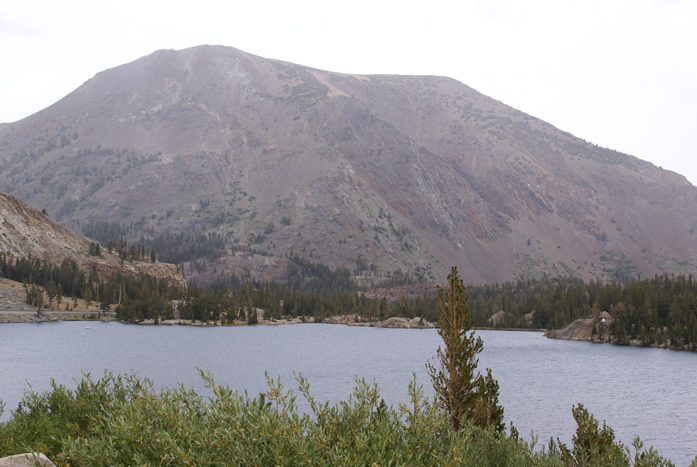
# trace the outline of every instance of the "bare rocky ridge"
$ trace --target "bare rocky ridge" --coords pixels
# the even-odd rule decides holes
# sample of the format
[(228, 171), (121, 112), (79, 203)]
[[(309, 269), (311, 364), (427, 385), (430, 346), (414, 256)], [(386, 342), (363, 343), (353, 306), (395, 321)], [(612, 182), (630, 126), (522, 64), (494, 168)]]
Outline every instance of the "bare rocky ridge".
[[(122, 263), (116, 253), (109, 253), (105, 248), (97, 257), (88, 254), (91, 241), (71, 231), (22, 201), (4, 193), (0, 193), (0, 250), (17, 257), (32, 256), (48, 260), (58, 265), (65, 259), (75, 261), (80, 269), (87, 272), (95, 267), (101, 277), (108, 277), (115, 273), (138, 275), (146, 274), (165, 279), (174, 284), (185, 286), (183, 276), (175, 265), (158, 262), (153, 263), (140, 261)], [(8, 296), (11, 292), (2, 292)]]
[(228, 47), (202, 46), (179, 51), (163, 50), (99, 74), (56, 104), (23, 120), (0, 126), (0, 188), (44, 209), (74, 230), (98, 219), (138, 225), (130, 231), (131, 238), (194, 229), (221, 235), (230, 247), (247, 245), (279, 257), (289, 251), (332, 266), (372, 265), (380, 271), (407, 270), (438, 281), (456, 264), (465, 282), (476, 283), (564, 275), (603, 279), (624, 278), (637, 273), (688, 272), (697, 265), (697, 189), (681, 176), (625, 154), (595, 146), (492, 99), (452, 79), (433, 76), (347, 75), (262, 58)]

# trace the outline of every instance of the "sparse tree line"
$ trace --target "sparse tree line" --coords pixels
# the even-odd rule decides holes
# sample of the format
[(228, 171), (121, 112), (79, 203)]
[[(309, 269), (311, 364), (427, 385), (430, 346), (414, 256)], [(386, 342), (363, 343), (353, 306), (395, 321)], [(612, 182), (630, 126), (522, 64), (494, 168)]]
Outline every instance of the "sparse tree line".
[[(110, 253), (116, 251), (121, 261), (127, 261), (131, 262), (136, 261), (150, 261), (154, 263), (157, 258), (154, 247), (151, 247), (148, 255), (146, 252), (146, 247), (141, 243), (137, 243), (129, 245), (125, 238), (121, 237), (118, 241), (114, 240), (109, 240), (107, 243), (107, 251)], [(90, 243), (90, 255), (93, 255), (92, 250), (92, 245), (94, 245), (94, 255), (99, 255), (101, 250), (99, 243)]]
[(310, 261), (295, 254), (292, 251), (288, 257), (291, 262), (288, 272), (288, 278), (286, 282), (287, 287), (310, 290), (322, 293), (341, 292), (351, 292), (359, 290), (352, 276), (351, 271), (347, 268), (339, 268), (333, 269), (323, 264)]
[(40, 307), (44, 305), (43, 296), (38, 286), (43, 287), (49, 298), (47, 306), (51, 306), (54, 297), (59, 302), (62, 297), (69, 296), (79, 298), (93, 297), (91, 293), (94, 288), (95, 278), (94, 274), (85, 275), (78, 267), (75, 261), (63, 260), (60, 265), (56, 265), (47, 260), (30, 256), (24, 257), (15, 257), (3, 251), (0, 255), (0, 276), (12, 280), (26, 284), (28, 288), (27, 301), (31, 305)]
[(225, 252), (225, 242), (223, 237), (215, 233), (206, 234), (199, 231), (192, 231), (176, 233), (168, 233), (157, 236), (154, 235), (154, 231), (145, 229), (142, 223), (138, 222), (125, 226), (118, 222), (95, 221), (82, 226), (82, 234), (100, 243), (121, 252), (123, 243), (127, 244), (127, 238), (140, 235), (140, 239), (136, 242), (131, 242), (131, 246), (127, 246), (126, 254), (131, 254), (131, 249), (135, 249), (136, 256), (139, 252), (156, 251), (160, 261), (178, 264), (197, 258), (205, 258), (211, 260), (219, 257)]
[[(175, 233), (165, 233), (156, 236), (154, 230), (145, 228), (142, 221), (124, 225), (119, 222), (94, 221), (81, 227), (83, 235), (96, 240), (95, 245), (106, 245), (110, 252), (115, 249), (124, 260), (145, 260), (147, 251), (157, 252), (157, 258), (161, 261), (176, 264), (189, 262), (190, 266), (200, 272), (208, 261), (212, 261), (224, 255), (226, 250), (248, 252), (264, 256), (269, 255), (266, 251), (248, 246), (263, 243), (264, 237), (276, 228), (272, 221), (265, 228), (264, 234), (251, 234), (249, 240), (249, 245), (241, 245), (231, 241), (224, 236), (214, 232), (205, 233), (199, 230)], [(289, 254), (283, 255), (297, 265), (289, 272), (294, 278), (287, 284), (300, 288), (309, 287), (305, 283), (310, 276), (316, 285), (311, 285), (312, 289), (324, 288), (331, 291), (339, 290), (346, 291), (359, 289), (350, 275), (368, 271), (381, 277), (380, 284), (387, 287), (394, 287), (424, 282), (428, 271), (417, 268), (416, 273), (404, 272), (400, 270), (380, 274), (376, 265), (370, 263), (359, 254), (354, 272), (347, 268), (338, 268), (334, 270), (323, 264), (313, 262), (300, 256), (291, 248)], [(139, 236), (139, 240), (128, 245), (127, 238)], [(281, 224), (286, 225), (283, 217)]]
[[(39, 307), (53, 307), (54, 300), (57, 307), (63, 298), (69, 297), (102, 303), (102, 309), (108, 309), (113, 304), (123, 304), (127, 306), (149, 306), (159, 316), (171, 316), (171, 301), (181, 296), (182, 291), (165, 280), (146, 275), (135, 277), (127, 275), (115, 274), (107, 278), (101, 278), (94, 267), (87, 273), (79, 269), (75, 261), (63, 260), (59, 266), (49, 261), (30, 256), (24, 257), (15, 257), (5, 252), (0, 252), (0, 276), (25, 284), (27, 288), (27, 303)], [(43, 290), (49, 298), (48, 304), (43, 302)]]

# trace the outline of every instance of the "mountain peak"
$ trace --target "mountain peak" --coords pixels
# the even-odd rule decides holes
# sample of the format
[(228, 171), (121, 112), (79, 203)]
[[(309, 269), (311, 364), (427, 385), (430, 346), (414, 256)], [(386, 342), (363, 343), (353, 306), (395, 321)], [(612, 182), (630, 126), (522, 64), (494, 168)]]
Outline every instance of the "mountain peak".
[(685, 272), (697, 262), (697, 215), (691, 207), (697, 198), (697, 190), (682, 177), (625, 154), (601, 148), (483, 95), (454, 79), (432, 76), (355, 75), (328, 72), (286, 62), (261, 58), (227, 46), (200, 46), (178, 51), (162, 50), (97, 75), (61, 101), (27, 119), (0, 127), (0, 188), (47, 209), (62, 223), (77, 228), (99, 221), (120, 224), (123, 233), (137, 239), (190, 230), (221, 238), (230, 251), (243, 247), (281, 256), (289, 251), (332, 266), (365, 267), (385, 274), (399, 269), (442, 280), (452, 264), (458, 266), (465, 280), (476, 283), (559, 275), (606, 279), (624, 278), (635, 273)]

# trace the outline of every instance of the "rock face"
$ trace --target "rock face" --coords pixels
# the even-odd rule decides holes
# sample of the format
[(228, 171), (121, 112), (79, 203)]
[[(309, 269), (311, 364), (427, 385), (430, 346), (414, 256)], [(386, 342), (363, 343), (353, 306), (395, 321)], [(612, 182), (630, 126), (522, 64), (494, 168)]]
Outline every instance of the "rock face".
[(118, 256), (103, 249), (100, 255), (94, 256), (89, 255), (90, 240), (74, 233), (56, 222), (46, 215), (14, 197), (0, 192), (0, 250), (17, 257), (32, 256), (48, 260), (58, 265), (65, 259), (75, 261), (79, 268), (87, 272), (95, 267), (102, 278), (118, 272), (136, 275), (147, 274), (166, 279), (172, 283), (184, 286), (185, 282), (182, 275), (176, 266), (166, 263), (132, 262), (121, 262)]
[(276, 60), (268, 60), (228, 47), (201, 46), (179, 51), (161, 50), (133, 62), (100, 73), (58, 103), (19, 122), (0, 125), (0, 188), (48, 212), (62, 223), (77, 230), (97, 220), (119, 223), (130, 238), (196, 229), (223, 237), (228, 246), (249, 246), (280, 257), (290, 251), (327, 265), (409, 271), (441, 282), (453, 264), (466, 282), (479, 283), (562, 275), (602, 279), (622, 279), (639, 272), (643, 274), (690, 272), (697, 264), (697, 189), (681, 176), (628, 155), (595, 146), (481, 94), (456, 80), (432, 76), (349, 75), (318, 70)]
[(545, 333), (546, 337), (554, 339), (587, 341), (592, 342), (610, 342), (611, 338), (611, 334), (612, 316), (605, 311), (600, 313), (597, 323), (592, 317), (576, 320), (562, 329), (556, 330), (551, 330)]
[(22, 284), (4, 278), (0, 278), (0, 311), (9, 310), (17, 311), (28, 310), (35, 311), (36, 308), (26, 304), (26, 291)]

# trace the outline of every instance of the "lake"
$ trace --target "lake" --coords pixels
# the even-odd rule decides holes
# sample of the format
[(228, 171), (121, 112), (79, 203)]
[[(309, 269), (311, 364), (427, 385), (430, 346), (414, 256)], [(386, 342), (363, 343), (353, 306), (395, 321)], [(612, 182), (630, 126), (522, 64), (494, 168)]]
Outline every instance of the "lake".
[[(357, 376), (379, 383), (382, 397), (390, 404), (408, 401), (407, 387), (414, 373), (428, 396), (434, 394), (424, 364), (434, 357), (441, 342), (436, 330), (385, 329), (318, 324), (236, 327), (144, 326), (102, 322), (55, 322), (0, 325), (0, 397), (6, 404), (5, 421), (30, 383), (34, 391), (48, 391), (51, 376), (58, 382), (73, 387), (84, 371), (100, 378), (106, 369), (114, 373), (135, 372), (154, 381), (157, 388), (177, 386), (180, 382), (203, 393), (204, 386), (196, 368), (209, 368), (216, 381), (252, 395), (266, 390), (265, 372), (275, 378), (279, 376), (287, 389), (298, 389), (292, 372), (300, 373), (309, 380), (311, 392), (318, 400), (347, 400)], [(630, 347), (546, 339), (538, 332), (478, 331), (484, 342), (479, 364), (480, 371), (490, 367), (500, 386), (500, 403), (504, 406), (506, 426), (512, 421), (528, 442), (532, 430), (546, 446), (551, 435), (569, 444), (576, 428), (571, 412), (573, 404), (582, 403), (590, 412), (613, 428), (618, 439), (628, 445), (636, 435), (678, 465), (688, 465), (697, 453), (697, 353)]]

